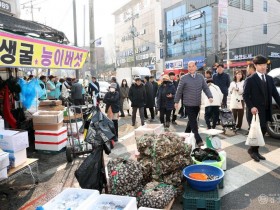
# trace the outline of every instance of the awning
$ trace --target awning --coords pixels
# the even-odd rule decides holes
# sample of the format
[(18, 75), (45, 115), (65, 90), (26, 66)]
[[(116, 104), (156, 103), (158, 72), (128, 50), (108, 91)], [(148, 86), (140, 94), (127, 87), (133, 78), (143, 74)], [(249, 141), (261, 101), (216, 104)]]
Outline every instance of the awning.
[(22, 35), (27, 35), (59, 43), (64, 44), (68, 44), (69, 42), (67, 38), (63, 32), (57, 30), (45, 25), (32, 21), (28, 21), (24, 20), (8, 15), (1, 13), (0, 14), (0, 29)]
[(83, 66), (88, 55), (88, 51), (80, 48), (70, 46), (47, 41), (41, 39), (37, 39), (25, 36), (22, 36), (10, 33), (0, 30), (0, 67), (19, 67), (36, 68), (59, 69), (81, 69)]

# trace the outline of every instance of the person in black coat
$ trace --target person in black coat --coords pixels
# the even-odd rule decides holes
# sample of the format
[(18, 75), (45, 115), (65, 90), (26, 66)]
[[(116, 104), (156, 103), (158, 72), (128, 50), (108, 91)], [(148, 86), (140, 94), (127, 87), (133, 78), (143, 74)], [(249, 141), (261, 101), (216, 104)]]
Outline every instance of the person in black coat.
[(130, 87), (129, 94), (129, 98), (131, 102), (132, 112), (132, 126), (135, 126), (137, 109), (139, 109), (140, 116), (141, 120), (141, 124), (143, 127), (144, 123), (144, 108), (146, 104), (146, 99), (147, 99), (146, 95), (146, 91), (144, 86), (142, 82), (140, 77), (136, 77), (135, 79), (135, 83)]
[(165, 125), (163, 126), (168, 128), (170, 125), (170, 120), (171, 112), (174, 108), (174, 99), (176, 92), (175, 86), (174, 85), (170, 80), (168, 75), (164, 75), (163, 78), (163, 82), (161, 86), (159, 88), (157, 94), (157, 105), (158, 109), (160, 112), (160, 122)]
[[(152, 74), (150, 77), (150, 80), (149, 80), (153, 86), (154, 100), (155, 101), (156, 101), (156, 97), (158, 89), (158, 84), (155, 80), (154, 82), (154, 77)], [(155, 109), (155, 115), (157, 115), (157, 111), (159, 110)]]
[[(170, 82), (174, 85), (175, 89), (176, 90), (177, 90), (178, 84), (177, 80), (176, 82), (175, 79), (175, 74), (174, 72), (170, 72), (168, 75), (170, 79)], [(175, 107), (172, 112), (172, 124), (177, 125), (176, 119), (177, 119), (176, 111)]]
[(99, 95), (100, 89), (99, 83), (96, 81), (96, 77), (92, 77), (92, 81), (89, 83), (88, 88), (88, 92), (93, 99), (94, 96), (99, 103), (100, 97)]
[(144, 111), (144, 116), (147, 120), (148, 118), (147, 111), (146, 109), (148, 108), (150, 112), (151, 116), (150, 122), (153, 122), (154, 120), (154, 110), (155, 102), (154, 97), (153, 86), (149, 80), (149, 76), (146, 76), (144, 80), (145, 84), (146, 96), (147, 97), (146, 101), (147, 101)]
[[(116, 137), (117, 137), (115, 141), (117, 141), (118, 135), (118, 114), (120, 110), (120, 99), (119, 92), (115, 90), (117, 89), (117, 83), (111, 83), (109, 89), (109, 90), (105, 95), (103, 100), (106, 105), (105, 112), (106, 113), (108, 113), (109, 108), (111, 108), (113, 114), (112, 117), (111, 117), (114, 124), (115, 129), (116, 133)], [(110, 118), (109, 115), (108, 117)]]
[[(266, 75), (267, 67), (267, 58), (261, 55), (257, 55), (253, 60), (253, 62), (256, 68), (256, 73), (246, 79), (244, 84), (244, 88), (243, 97), (247, 106), (250, 111), (248, 115), (248, 119), (251, 125), (252, 117), (254, 115), (259, 114), (261, 128), (263, 136), (264, 136), (267, 130), (267, 122), (272, 120), (272, 96), (277, 103), (280, 107), (280, 97), (278, 93), (273, 80), (272, 76)], [(265, 159), (259, 152), (259, 146), (251, 146), (248, 151), (248, 152), (253, 159), (258, 162)]]

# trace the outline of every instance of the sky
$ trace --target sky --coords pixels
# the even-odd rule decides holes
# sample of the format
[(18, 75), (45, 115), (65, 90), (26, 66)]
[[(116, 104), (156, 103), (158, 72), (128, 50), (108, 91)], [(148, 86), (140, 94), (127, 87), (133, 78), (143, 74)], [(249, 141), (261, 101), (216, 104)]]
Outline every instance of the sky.
[[(74, 42), (73, 17), (73, 0), (33, 0), (34, 7), (33, 12), (34, 21), (45, 24), (51, 27), (60, 31), (64, 32), (67, 37), (72, 45)], [(95, 33), (95, 39), (102, 37), (102, 45), (100, 46), (108, 45), (108, 34), (113, 36), (114, 32), (114, 18), (112, 14), (115, 10), (119, 8), (130, 0), (94, 0)], [(84, 46), (84, 40), (87, 47), (89, 44), (89, 35), (88, 8), (88, 4), (89, 0), (76, 0), (77, 28), (78, 46)], [(21, 8), (21, 19), (30, 20), (32, 19), (31, 11), (30, 7), (31, 5), (30, 0), (20, 0)], [(84, 37), (84, 5), (86, 6), (85, 13), (86, 24), (85, 25), (86, 32), (85, 40)]]

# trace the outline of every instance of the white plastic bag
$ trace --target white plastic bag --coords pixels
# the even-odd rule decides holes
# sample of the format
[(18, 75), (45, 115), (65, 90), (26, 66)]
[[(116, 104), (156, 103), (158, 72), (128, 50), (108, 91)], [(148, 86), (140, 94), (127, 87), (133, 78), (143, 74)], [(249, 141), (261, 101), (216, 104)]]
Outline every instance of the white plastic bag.
[(249, 133), (246, 141), (245, 145), (254, 146), (264, 146), (265, 144), (263, 136), (260, 125), (259, 115), (257, 114), (255, 115), (253, 115), (252, 120), (250, 127)]
[(230, 105), (230, 109), (243, 109), (241, 98), (237, 91), (233, 90), (232, 94), (231, 95)]
[(129, 101), (126, 97), (123, 102), (123, 110), (129, 110), (130, 108)]

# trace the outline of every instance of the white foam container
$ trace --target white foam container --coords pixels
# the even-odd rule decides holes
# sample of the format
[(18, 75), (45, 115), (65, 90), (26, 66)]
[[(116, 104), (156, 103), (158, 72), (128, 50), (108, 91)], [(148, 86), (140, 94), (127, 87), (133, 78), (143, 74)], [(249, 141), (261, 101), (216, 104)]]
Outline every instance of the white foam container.
[(164, 210), (162, 209), (151, 208), (145, 207), (141, 207), (137, 210)]
[(7, 170), (7, 166), (6, 168), (0, 169), (0, 181), (4, 179), (8, 178)]
[(44, 205), (43, 208), (45, 210), (53, 210), (58, 209), (58, 205), (59, 205), (66, 201), (70, 198), (76, 194), (79, 194), (81, 197), (81, 202), (78, 203), (77, 207), (73, 207), (65, 206), (65, 210), (69, 209), (74, 210), (84, 210), (84, 204), (91, 200), (95, 200), (99, 196), (99, 191), (95, 190), (86, 189), (76, 188), (67, 188), (64, 190), (59, 194)]
[(8, 167), (10, 163), (9, 160), (9, 153), (3, 152), (1, 153), (0, 154), (0, 170), (1, 170)]
[(96, 197), (96, 199), (88, 201), (85, 205), (82, 206), (83, 209), (81, 210), (91, 210), (96, 206), (103, 203), (107, 203), (112, 202), (117, 205), (125, 206), (126, 207), (122, 210), (137, 210), (136, 198), (134, 197), (122, 196), (106, 194), (101, 194), (100, 196)]

